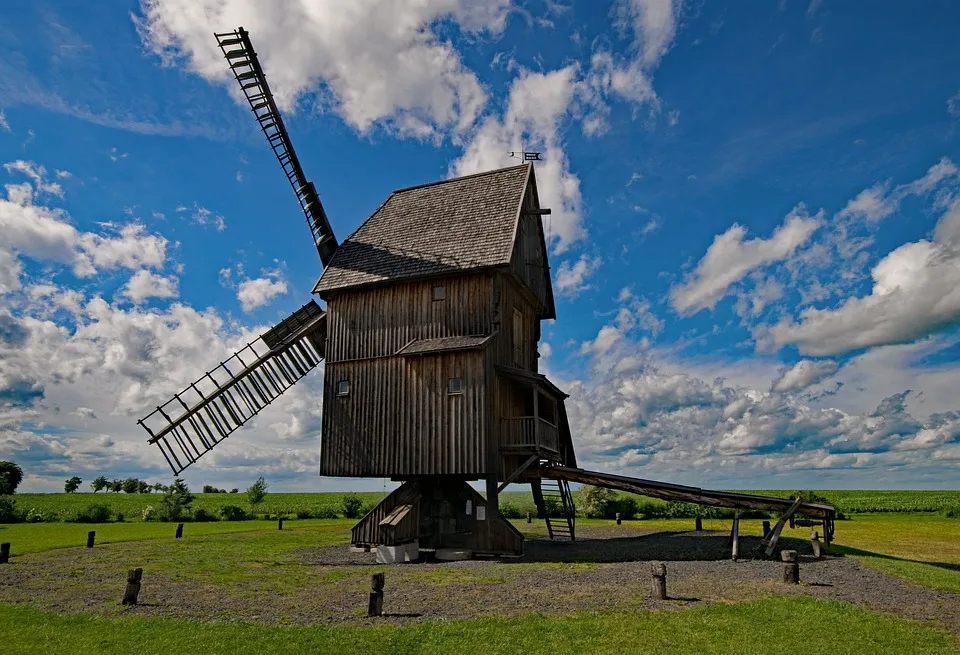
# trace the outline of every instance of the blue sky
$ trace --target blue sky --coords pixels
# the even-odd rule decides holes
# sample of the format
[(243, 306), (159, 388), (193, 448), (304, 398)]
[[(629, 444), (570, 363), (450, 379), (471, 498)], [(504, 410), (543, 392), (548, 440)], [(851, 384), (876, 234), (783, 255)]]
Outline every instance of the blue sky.
[[(0, 179), (0, 458), (19, 461), (28, 474), (23, 489), (54, 490), (70, 475), (168, 477), (135, 425), (137, 417), (306, 300), (321, 268), (294, 198), (228, 75), (211, 33), (242, 25), (250, 31), (308, 177), (315, 181), (337, 236), (346, 237), (394, 188), (516, 163), (506, 153), (524, 147), (545, 152), (537, 171), (543, 204), (554, 209), (548, 227), (559, 319), (544, 329), (542, 368), (565, 390), (580, 461), (593, 467), (679, 482), (727, 487), (957, 487), (960, 457), (960, 404), (952, 392), (960, 381), (960, 50), (953, 31), (960, 14), (956, 3), (714, 2), (623, 0), (611, 3), (435, 0), (413, 3), (367, 0), (342, 7), (302, 0), (255, 5), (237, 0), (152, 0), (140, 3), (19, 2), (0, 19)], [(244, 485), (262, 473), (279, 489), (378, 488), (383, 482), (318, 479), (319, 372), (188, 472), (192, 484)]]

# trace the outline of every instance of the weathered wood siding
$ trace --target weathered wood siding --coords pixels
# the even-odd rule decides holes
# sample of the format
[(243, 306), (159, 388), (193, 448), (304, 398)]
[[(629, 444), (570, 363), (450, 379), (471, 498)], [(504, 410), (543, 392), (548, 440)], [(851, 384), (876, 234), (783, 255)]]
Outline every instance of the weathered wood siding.
[[(547, 310), (549, 277), (547, 253), (545, 252), (542, 219), (538, 216), (525, 215), (521, 212), (511, 263), (511, 269), (516, 275), (529, 289), (537, 300), (536, 314), (543, 316)], [(525, 210), (538, 210), (531, 187), (529, 185), (522, 205)]]
[[(326, 363), (325, 371), (324, 406), (321, 453), (321, 475), (342, 476), (384, 476), (393, 477), (454, 474), (479, 477), (488, 469), (485, 448), (489, 422), (486, 413), (483, 351), (458, 351), (417, 357), (389, 357)], [(454, 377), (463, 378), (463, 392), (458, 394), (448, 394), (448, 380)], [(351, 392), (346, 396), (336, 395), (340, 380), (349, 380)]]
[[(537, 359), (537, 345), (539, 338), (539, 320), (536, 314), (536, 308), (531, 296), (522, 289), (520, 285), (511, 275), (500, 275), (496, 283), (499, 293), (494, 293), (498, 301), (499, 330), (491, 346), (495, 364), (513, 367), (535, 372), (538, 370)], [(519, 310), (521, 319), (518, 332), (515, 328), (515, 310)], [(519, 361), (514, 355), (517, 351), (520, 355)]]
[[(462, 276), (363, 289), (332, 295), (328, 300), (328, 343), (327, 362), (391, 356), (412, 340), (453, 336), (486, 335), (493, 331), (492, 283), (490, 274)], [(444, 286), (444, 300), (433, 300), (434, 286)]]

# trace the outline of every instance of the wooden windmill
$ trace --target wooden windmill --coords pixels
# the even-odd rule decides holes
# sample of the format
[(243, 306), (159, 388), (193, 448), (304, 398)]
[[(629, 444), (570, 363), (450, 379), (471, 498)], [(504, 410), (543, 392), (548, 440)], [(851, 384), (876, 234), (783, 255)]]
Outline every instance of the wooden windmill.
[[(543, 491), (536, 472), (541, 464), (576, 465), (564, 405), (565, 394), (538, 372), (540, 321), (556, 318), (544, 234), (534, 169), (528, 164), (397, 190), (339, 246), (312, 183), (306, 180), (247, 34), (243, 29), (215, 36), (298, 198), (325, 269), (313, 290), (326, 304), (326, 312), (313, 300), (139, 421), (178, 474), (248, 421), (325, 359), (320, 471), (321, 476), (386, 477), (404, 482), (353, 529), (354, 543), (396, 545), (414, 541), (427, 548), (461, 548), (477, 552), (520, 554), (524, 538), (498, 514), (497, 492), (510, 481), (533, 481), (540, 506), (559, 508), (550, 530), (557, 536), (574, 537), (572, 501), (566, 483), (551, 481)], [(485, 483), (485, 497), (468, 484), (474, 480)]]
[[(313, 290), (326, 304), (326, 311), (312, 300), (139, 421), (176, 475), (257, 415), (266, 406), (324, 361), (323, 409), (319, 475), (390, 478), (403, 483), (357, 523), (351, 542), (403, 557), (407, 545), (480, 554), (522, 555), (523, 535), (498, 513), (498, 494), (509, 483), (530, 483), (539, 514), (545, 517), (551, 539), (575, 539), (574, 506), (567, 482), (594, 484), (656, 497), (726, 507), (784, 511), (772, 535), (771, 552), (784, 522), (796, 511), (824, 519), (825, 538), (832, 536), (832, 506), (714, 491), (577, 469), (562, 392), (538, 371), (540, 322), (556, 318), (543, 226), (535, 173), (532, 163), (396, 190), (354, 233), (338, 245), (313, 184), (305, 178), (246, 31), (216, 34), (225, 57), (296, 194), (324, 268)], [(470, 484), (482, 481), (483, 496)], [(736, 553), (736, 519), (732, 539)]]

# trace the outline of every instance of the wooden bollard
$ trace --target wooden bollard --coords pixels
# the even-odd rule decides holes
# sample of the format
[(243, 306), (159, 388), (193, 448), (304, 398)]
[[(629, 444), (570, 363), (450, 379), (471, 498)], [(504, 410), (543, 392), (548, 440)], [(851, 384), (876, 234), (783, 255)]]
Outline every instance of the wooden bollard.
[(95, 543), (96, 531), (89, 531), (87, 537), (87, 541), (86, 548), (93, 548)]
[(182, 538), (184, 525), (183, 523), (179, 523), (176, 529), (175, 538), (178, 539)]
[(278, 530), (282, 530), (283, 528), (283, 519), (284, 518), (280, 517), (278, 519)]
[(797, 550), (783, 550), (781, 553), (781, 558), (784, 563), (783, 574), (783, 583), (799, 584), (799, 567)]
[(795, 517), (796, 516), (792, 515), (789, 518), (789, 525), (790, 529), (794, 529), (795, 527)]
[(138, 601), (138, 596), (141, 586), (142, 572), (142, 568), (128, 569), (126, 589), (122, 601), (122, 605), (136, 605)]
[(621, 515), (618, 511), (615, 516), (617, 525), (621, 525), (622, 523)]
[(813, 553), (814, 557), (818, 560), (822, 558), (821, 545), (819, 534), (817, 530), (813, 530), (810, 535), (810, 539)]
[(700, 517), (696, 517), (695, 520), (695, 530), (698, 531), (702, 531), (702, 518)]
[(661, 562), (652, 562), (651, 594), (653, 599), (658, 600), (664, 600), (667, 598), (666, 585), (666, 566)]
[(383, 607), (383, 590), (385, 582), (385, 575), (383, 572), (372, 574), (371, 579), (371, 591), (369, 595), (368, 614), (369, 617), (381, 616)]
[(531, 512), (527, 512), (526, 515), (526, 520), (528, 524), (531, 523), (532, 523), (532, 519)]
[(770, 531), (770, 521), (766, 520), (765, 519), (762, 523), (763, 537), (766, 538)]
[(11, 547), (11, 543), (7, 542), (0, 544), (0, 564), (9, 563), (9, 556)]

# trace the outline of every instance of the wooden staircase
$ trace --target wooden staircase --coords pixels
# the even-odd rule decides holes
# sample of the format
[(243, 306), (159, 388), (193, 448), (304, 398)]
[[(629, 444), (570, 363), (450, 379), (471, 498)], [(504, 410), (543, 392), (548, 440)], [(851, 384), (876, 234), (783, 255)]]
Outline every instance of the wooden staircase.
[(544, 504), (543, 512), (550, 539), (575, 541), (575, 505), (567, 481), (563, 480), (543, 479), (541, 485)]

